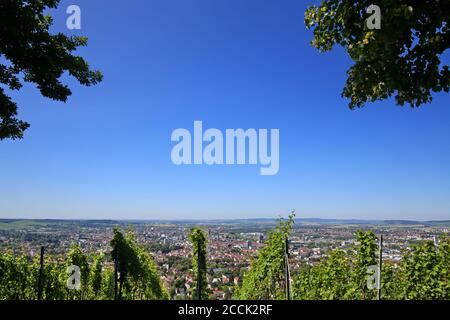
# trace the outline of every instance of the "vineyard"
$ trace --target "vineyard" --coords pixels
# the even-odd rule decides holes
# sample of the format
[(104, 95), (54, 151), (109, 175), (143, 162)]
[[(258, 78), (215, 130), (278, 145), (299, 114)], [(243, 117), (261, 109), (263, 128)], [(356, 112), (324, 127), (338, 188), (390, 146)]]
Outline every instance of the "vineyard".
[[(400, 262), (396, 263), (379, 259), (382, 249), (380, 236), (369, 230), (356, 232), (355, 246), (350, 250), (332, 250), (324, 259), (313, 265), (305, 263), (295, 270), (290, 269), (289, 238), (294, 222), (293, 216), (286, 220), (282, 220), (271, 231), (257, 257), (251, 261), (249, 270), (244, 272), (242, 283), (234, 288), (232, 299), (253, 300), (283, 300), (287, 299), (304, 300), (450, 300), (450, 237), (441, 237), (438, 242), (424, 241), (405, 251)], [(169, 288), (165, 288), (152, 255), (137, 242), (133, 231), (124, 232), (114, 229), (109, 252), (94, 254), (85, 254), (77, 244), (72, 246), (64, 259), (45, 254), (45, 248), (33, 258), (23, 255), (15, 255), (9, 252), (0, 252), (0, 300), (170, 300)], [(193, 228), (188, 235), (192, 245), (192, 270), (197, 282), (188, 298), (201, 300), (210, 299), (207, 272), (207, 235), (202, 229)], [(370, 274), (370, 270), (375, 270), (377, 275)]]

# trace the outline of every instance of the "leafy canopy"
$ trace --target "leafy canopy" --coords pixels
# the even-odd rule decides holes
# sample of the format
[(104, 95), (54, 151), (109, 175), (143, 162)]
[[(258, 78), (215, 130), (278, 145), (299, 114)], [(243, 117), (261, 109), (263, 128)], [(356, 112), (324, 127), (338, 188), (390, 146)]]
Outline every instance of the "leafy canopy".
[(251, 262), (250, 269), (244, 276), (242, 286), (235, 295), (237, 299), (248, 300), (272, 299), (277, 300), (285, 299), (285, 241), (289, 236), (293, 228), (295, 215), (291, 214), (287, 220), (280, 219), (277, 225), (269, 234), (264, 247), (259, 251), (258, 258)]
[[(450, 81), (449, 66), (441, 64), (441, 56), (450, 47), (450, 1), (424, 0), (419, 1), (409, 0), (363, 0), (359, 1), (343, 0), (322, 0), (320, 5), (308, 7), (305, 14), (305, 25), (315, 31), (311, 44), (322, 52), (330, 51), (334, 45), (342, 46), (354, 62), (348, 71), (348, 77), (342, 95), (350, 100), (349, 108), (361, 107), (367, 103), (386, 99), (394, 95), (397, 104), (403, 106), (406, 102), (413, 108), (432, 101), (432, 92), (449, 91)], [(365, 20), (371, 16), (366, 10), (373, 3), (381, 8), (381, 29), (369, 30)]]
[(76, 78), (80, 84), (87, 86), (94, 85), (102, 80), (102, 74), (98, 71), (91, 71), (88, 64), (83, 58), (72, 54), (78, 47), (87, 45), (87, 37), (69, 37), (62, 33), (52, 34), (48, 31), (53, 22), (52, 17), (45, 13), (48, 9), (58, 8), (59, 0), (1, 0), (0, 5), (0, 139), (19, 139), (23, 137), (24, 131), (28, 128), (29, 124), (17, 118), (17, 105), (6, 93), (2, 85), (10, 90), (19, 90), (22, 86), (22, 81), (35, 84), (43, 96), (54, 100), (66, 102), (71, 93), (69, 87), (61, 82), (61, 77), (65, 72)]
[(298, 273), (294, 275), (293, 298), (301, 300), (335, 300), (339, 299), (346, 300), (367, 300), (375, 298), (375, 292), (367, 289), (367, 269), (370, 265), (377, 265), (376, 252), (377, 247), (375, 234), (370, 230), (366, 231), (358, 230), (356, 233), (356, 244), (353, 249), (348, 252), (338, 249), (330, 250), (320, 262), (314, 265), (303, 263)]
[(136, 240), (135, 235), (131, 230), (124, 236), (119, 229), (115, 228), (113, 238), (110, 243), (113, 249), (111, 255), (115, 262), (117, 258), (117, 263), (119, 275), (119, 299), (139, 300), (152, 299), (167, 299), (168, 295), (160, 279), (154, 260)]
[(206, 252), (207, 238), (205, 233), (202, 229), (198, 228), (191, 228), (189, 235), (189, 239), (192, 244), (193, 248), (192, 257), (192, 262), (194, 274), (197, 280), (197, 283), (200, 282), (201, 288), (197, 288), (197, 284), (193, 293), (194, 297), (198, 297), (198, 290), (200, 290), (200, 299), (204, 300), (208, 299), (207, 279), (206, 275), (207, 271), (207, 263)]

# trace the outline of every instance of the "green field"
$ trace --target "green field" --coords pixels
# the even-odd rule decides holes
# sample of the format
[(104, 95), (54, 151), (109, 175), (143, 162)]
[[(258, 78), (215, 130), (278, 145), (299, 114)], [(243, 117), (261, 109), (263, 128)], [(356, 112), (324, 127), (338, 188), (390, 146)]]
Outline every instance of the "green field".
[(11, 230), (24, 229), (28, 229), (34, 227), (41, 227), (46, 226), (50, 223), (46, 222), (31, 220), (14, 220), (12, 221), (0, 221), (0, 230)]

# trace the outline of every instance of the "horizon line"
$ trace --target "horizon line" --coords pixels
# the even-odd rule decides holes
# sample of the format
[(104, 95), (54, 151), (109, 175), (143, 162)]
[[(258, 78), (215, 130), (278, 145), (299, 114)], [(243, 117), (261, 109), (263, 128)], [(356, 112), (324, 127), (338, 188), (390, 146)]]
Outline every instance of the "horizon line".
[[(262, 220), (272, 220), (287, 219), (283, 217), (262, 217), (240, 218), (175, 218), (171, 219), (167, 218), (126, 218), (128, 219), (120, 218), (16, 218), (0, 217), (0, 221), (4, 220), (29, 221), (103, 221), (134, 222), (144, 222), (161, 221), (172, 222), (195, 221), (199, 222), (220, 221), (239, 221)], [(350, 221), (373, 222), (393, 222), (397, 221), (408, 222), (449, 222), (450, 219), (434, 219), (430, 220), (412, 219), (395, 219), (363, 218), (331, 218), (295, 217), (294, 220), (310, 220), (333, 221)]]

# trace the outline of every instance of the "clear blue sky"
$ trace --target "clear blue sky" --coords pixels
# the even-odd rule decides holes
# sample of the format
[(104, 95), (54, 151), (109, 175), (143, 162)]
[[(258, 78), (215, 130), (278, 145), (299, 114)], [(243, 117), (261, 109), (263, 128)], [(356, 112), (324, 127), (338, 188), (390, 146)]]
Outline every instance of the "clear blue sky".
[[(69, 33), (89, 36), (89, 46), (79, 51), (93, 67), (104, 72), (104, 83), (90, 88), (79, 86), (72, 80), (73, 95), (66, 105), (45, 99), (30, 84), (12, 95), (19, 105), (21, 118), (32, 123), (24, 140), (0, 142), (0, 218), (95, 218), (146, 219), (275, 217), (296, 208), (298, 217), (402, 219), (450, 219), (450, 95), (437, 94), (432, 104), (416, 109), (396, 107), (392, 100), (369, 105), (361, 110), (350, 111), (340, 95), (351, 61), (340, 48), (322, 55), (310, 46), (311, 32), (305, 29), (303, 19), (307, 1), (216, 0), (100, 1), (62, 1), (55, 20), (55, 29), (65, 31), (65, 8), (70, 4), (78, 4), (82, 10), (82, 30)], [(261, 176), (257, 166), (174, 166), (170, 158), (172, 129), (193, 127), (193, 120), (202, 120), (206, 128), (280, 128), (280, 172), (275, 176)]]

